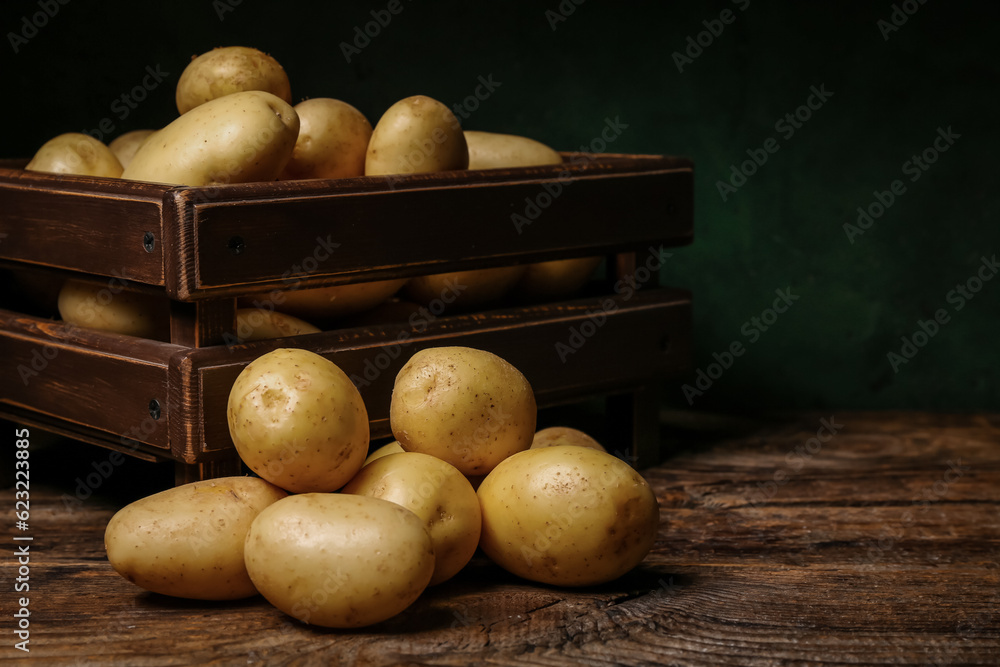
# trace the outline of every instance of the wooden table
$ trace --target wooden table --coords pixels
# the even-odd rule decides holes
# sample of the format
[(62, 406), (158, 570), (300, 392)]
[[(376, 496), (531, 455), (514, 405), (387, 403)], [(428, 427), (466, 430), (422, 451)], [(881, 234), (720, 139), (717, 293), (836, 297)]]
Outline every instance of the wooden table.
[[(4, 558), (0, 659), (26, 655), (43, 665), (384, 665), (447, 665), (494, 664), (547, 665), (1000, 664), (1000, 415), (951, 416), (897, 413), (823, 413), (769, 419), (717, 421), (672, 414), (663, 440), (673, 453), (659, 467), (644, 471), (661, 501), (662, 528), (656, 547), (641, 567), (612, 585), (565, 591), (521, 582), (478, 557), (458, 578), (429, 591), (409, 611), (377, 627), (355, 633), (318, 629), (291, 621), (260, 598), (234, 603), (197, 603), (144, 593), (113, 572), (103, 555), (102, 532), (115, 508), (153, 487), (170, 483), (172, 474), (138, 461), (115, 462), (104, 449), (33, 446), (31, 486), (30, 655), (14, 650), (12, 581), (18, 565)], [(3, 489), (4, 506), (14, 508), (13, 488)]]

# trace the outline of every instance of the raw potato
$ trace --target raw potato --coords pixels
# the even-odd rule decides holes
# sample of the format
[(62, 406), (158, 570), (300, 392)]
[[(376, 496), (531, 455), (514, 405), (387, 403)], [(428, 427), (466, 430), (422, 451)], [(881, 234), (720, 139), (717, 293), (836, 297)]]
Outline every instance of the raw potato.
[(296, 317), (271, 310), (260, 308), (241, 308), (236, 311), (237, 326), (235, 335), (239, 342), (245, 342), (314, 333), (319, 333), (320, 329)]
[(426, 587), (434, 571), (434, 555), (430, 538), (421, 520), (412, 512), (386, 500), (357, 495), (308, 493), (284, 498), (259, 514), (246, 537), (245, 553), (246, 567), (253, 582), (264, 597), (278, 609), (304, 623), (336, 628), (356, 628), (380, 622), (400, 613), (416, 600)]
[(457, 574), (471, 559), (477, 549), (481, 527), (481, 515), (478, 497), (470, 482), (453, 466), (433, 456), (415, 452), (404, 452), (383, 456), (365, 467), (342, 489), (342, 493), (370, 496), (394, 502), (413, 512), (424, 522), (432, 541), (435, 558), (435, 569), (429, 585), (442, 583)]
[(534, 433), (537, 416), (536, 402), (530, 385), (524, 375), (507, 361), (487, 351), (465, 347), (438, 347), (420, 350), (397, 373), (390, 403), (390, 425), (394, 436), (405, 450), (430, 454), (450, 463), (466, 475), (485, 475), (505, 458), (528, 448)]
[(406, 278), (348, 284), (325, 287), (290, 290), (283, 291), (280, 304), (281, 310), (302, 318), (319, 320), (345, 316), (369, 310), (383, 303), (398, 291), (406, 282)]
[(90, 136), (82, 133), (63, 133), (49, 140), (40, 148), (29, 163), (25, 166), (25, 170), (50, 173), (93, 176), (116, 178), (121, 177), (124, 169), (114, 154), (106, 145)]
[(552, 298), (565, 296), (575, 293), (585, 285), (601, 262), (602, 256), (558, 260), (529, 264), (516, 286), (516, 292), (523, 296), (535, 298), (540, 297)]
[(258, 594), (244, 564), (244, 543), (251, 524), (261, 510), (287, 495), (284, 491), (261, 479), (249, 477), (229, 477), (190, 483), (160, 492), (133, 502), (117, 512), (106, 526), (105, 545), (108, 559), (114, 569), (131, 582), (152, 592), (178, 597), (209, 600), (226, 600), (244, 598)]
[(289, 78), (280, 64), (271, 56), (253, 48), (233, 46), (216, 48), (193, 59), (186, 67), (179, 78), (176, 91), (176, 102), (179, 114), (183, 114), (208, 101), (233, 93), (249, 91), (262, 91), (270, 93), (290, 104), (292, 99)]
[(313, 98), (301, 102), (294, 107), (300, 121), (300, 129), (292, 157), (281, 175), (281, 180), (315, 178), (332, 179), (364, 176), (367, 147), (373, 131), (371, 124), (361, 112), (346, 102), (329, 98)]
[(371, 453), (365, 460), (362, 467), (363, 468), (374, 461), (389, 455), (397, 453), (401, 453), (405, 451), (399, 443), (395, 440), (380, 447)]
[(607, 453), (579, 446), (557, 446), (520, 452), (505, 460), (490, 473), (478, 489), (483, 521), (480, 545), (485, 554), (509, 572), (529, 580), (558, 586), (586, 586), (612, 581), (637, 566), (653, 547), (658, 531), (658, 503), (647, 482), (626, 463)]
[(259, 357), (246, 366), (235, 381), (229, 396), (227, 414), (230, 434), (240, 457), (257, 474), (280, 487), (294, 493), (335, 491), (348, 482), (361, 467), (366, 456), (369, 442), (369, 422), (366, 408), (359, 392), (346, 374), (332, 362), (317, 354), (303, 349), (278, 348)]
[(299, 121), (293, 107), (268, 92), (251, 91), (231, 94), (207, 102), (184, 114), (159, 131), (138, 150), (122, 177), (128, 179), (173, 184), (199, 186), (276, 180), (291, 156), (299, 130)]
[(469, 157), (465, 138), (458, 120), (447, 106), (429, 97), (418, 95), (403, 99), (391, 106), (377, 123), (368, 146), (364, 174), (371, 176), (401, 174), (426, 173), (467, 169)]
[(59, 293), (58, 308), (61, 318), (67, 323), (86, 328), (146, 338), (165, 340), (169, 339), (169, 301), (149, 294), (125, 290), (114, 282), (94, 282), (71, 279), (66, 281)]
[(478, 306), (499, 299), (511, 291), (525, 273), (526, 265), (470, 270), (412, 277), (406, 284), (404, 291), (409, 298), (423, 305), (429, 305), (437, 301), (454, 308)]
[(587, 434), (577, 429), (568, 427), (549, 427), (536, 432), (531, 443), (530, 449), (536, 449), (564, 445), (570, 445), (584, 447), (606, 452), (605, 448), (597, 441)]
[(141, 129), (127, 132), (117, 137), (108, 144), (108, 147), (116, 157), (123, 168), (127, 167), (138, 150), (156, 131), (151, 129)]
[(469, 153), (469, 169), (486, 169), (561, 164), (563, 160), (559, 153), (542, 143), (522, 136), (478, 131), (464, 131)]

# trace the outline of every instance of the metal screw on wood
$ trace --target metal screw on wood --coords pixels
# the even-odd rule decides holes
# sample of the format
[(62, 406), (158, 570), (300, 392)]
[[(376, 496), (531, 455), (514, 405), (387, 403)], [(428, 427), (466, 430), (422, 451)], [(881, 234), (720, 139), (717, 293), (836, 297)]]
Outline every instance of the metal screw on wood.
[(145, 232), (143, 239), (143, 246), (146, 252), (152, 253), (154, 249), (155, 245), (155, 235), (151, 232)]
[(159, 420), (161, 413), (161, 407), (159, 401), (156, 399), (152, 399), (149, 404), (149, 413), (151, 417), (155, 420)]
[(241, 254), (245, 249), (245, 241), (239, 236), (235, 236), (230, 239), (228, 243), (228, 247), (232, 254), (237, 255)]

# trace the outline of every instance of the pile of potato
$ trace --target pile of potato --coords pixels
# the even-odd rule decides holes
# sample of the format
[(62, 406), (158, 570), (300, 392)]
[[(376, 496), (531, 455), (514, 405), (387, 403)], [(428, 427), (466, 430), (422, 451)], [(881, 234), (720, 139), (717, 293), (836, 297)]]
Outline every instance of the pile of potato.
[(536, 403), (529, 381), (510, 363), (487, 351), (462, 347), (437, 347), (417, 351), (397, 374), (391, 398), (390, 425), (396, 441), (369, 454), (369, 421), (361, 396), (344, 372), (328, 359), (302, 349), (276, 349), (245, 366), (232, 388), (227, 406), (230, 434), (242, 460), (260, 477), (232, 477), (186, 484), (136, 501), (118, 511), (107, 525), (105, 543), (110, 564), (126, 579), (152, 592), (188, 598), (222, 600), (262, 594), (275, 607), (304, 623), (340, 628), (360, 627), (384, 621), (408, 608), (426, 588), (448, 580), (463, 569), (478, 549), (507, 571), (529, 580), (560, 586), (587, 586), (614, 580), (639, 564), (654, 545), (658, 527), (658, 502), (641, 475), (585, 434), (569, 427), (536, 431)]
[[(271, 55), (249, 47), (220, 47), (194, 58), (180, 75), (175, 95), (179, 116), (164, 128), (129, 131), (106, 145), (86, 133), (63, 133), (44, 144), (25, 168), (32, 171), (95, 176), (191, 186), (205, 186), (297, 179), (330, 179), (560, 164), (562, 157), (549, 147), (526, 137), (464, 130), (447, 105), (423, 95), (407, 97), (388, 108), (374, 127), (356, 107), (334, 98), (309, 98), (293, 106), (289, 76)], [(597, 256), (325, 288), (288, 291), (276, 317), (286, 314), (317, 323), (371, 309), (399, 293), (416, 308), (439, 301), (452, 284), (464, 286), (447, 301), (452, 308), (474, 307), (514, 293), (527, 300), (565, 296), (581, 289), (601, 261)], [(91, 322), (74, 320), (61, 310), (64, 319), (80, 326), (102, 328), (99, 323), (119, 319), (118, 315), (94, 317)], [(139, 335), (162, 338), (162, 331), (144, 327)], [(281, 322), (277, 326), (294, 329), (302, 324)]]

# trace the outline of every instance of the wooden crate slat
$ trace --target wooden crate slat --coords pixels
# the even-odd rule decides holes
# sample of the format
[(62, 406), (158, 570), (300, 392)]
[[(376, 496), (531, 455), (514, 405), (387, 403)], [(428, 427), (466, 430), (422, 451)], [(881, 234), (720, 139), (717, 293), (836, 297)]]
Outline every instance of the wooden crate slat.
[(0, 310), (0, 374), (5, 380), (0, 386), (0, 403), (5, 404), (108, 433), (112, 439), (130, 438), (163, 450), (169, 449), (166, 409), (158, 421), (149, 419), (149, 403), (153, 398), (166, 402), (169, 357), (183, 348), (161, 342), (89, 330)]
[(252, 360), (276, 347), (304, 347), (333, 360), (358, 384), (368, 410), (374, 437), (388, 436), (388, 408), (396, 372), (418, 349), (446, 345), (472, 346), (494, 352), (518, 367), (531, 383), (540, 407), (638, 387), (686, 367), (691, 352), (690, 295), (684, 290), (651, 289), (624, 296), (575, 300), (561, 304), (445, 318), (430, 322), (423, 331), (412, 330), (406, 325), (352, 329), (235, 346), (215, 346), (180, 355), (173, 384), (186, 398), (184, 415), (195, 423), (172, 424), (178, 435), (172, 439), (176, 446), (186, 442), (184, 451), (174, 450), (175, 456), (189, 462), (212, 458), (231, 449), (226, 413), (229, 391), (239, 372)]

